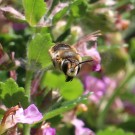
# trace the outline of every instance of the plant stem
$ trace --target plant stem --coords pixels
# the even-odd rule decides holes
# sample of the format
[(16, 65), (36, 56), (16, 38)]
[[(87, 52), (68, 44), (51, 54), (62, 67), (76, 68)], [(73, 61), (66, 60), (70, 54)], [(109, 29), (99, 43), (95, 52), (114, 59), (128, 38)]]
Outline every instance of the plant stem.
[(31, 126), (27, 124), (24, 124), (23, 127), (23, 135), (30, 135), (30, 132)]
[(32, 71), (28, 70), (26, 72), (26, 77), (25, 88), (25, 92), (28, 97), (28, 101), (30, 104), (31, 100), (30, 94), (31, 88), (31, 84), (33, 73)]
[[(26, 77), (25, 88), (25, 92), (28, 97), (28, 99), (29, 105), (31, 102), (31, 98), (30, 94), (31, 88), (31, 84), (33, 73), (33, 71), (29, 70), (27, 70), (26, 73)], [(26, 124), (24, 124), (23, 129), (23, 135), (30, 135), (30, 125)]]
[(121, 91), (127, 83), (127, 81), (128, 83), (135, 74), (135, 70), (131, 71), (133, 72), (128, 73), (126, 77), (121, 84), (116, 90), (115, 88), (115, 91), (108, 101), (106, 105), (102, 111), (101, 111), (99, 116), (97, 120), (97, 124), (98, 128), (103, 128), (104, 127), (105, 119), (107, 115), (107, 113), (110, 107), (114, 101), (116, 97), (120, 94)]
[[(33, 73), (35, 71), (33, 71), (29, 69), (27, 69), (26, 74), (25, 90), (26, 95), (28, 96), (28, 101), (30, 105), (31, 101), (31, 94), (30, 96), (31, 88), (31, 84)], [(31, 126), (27, 124), (24, 124), (23, 129), (23, 135), (30, 135), (30, 132)], [(41, 79), (44, 73), (45, 72), (53, 67), (51, 66), (53, 65), (50, 65), (43, 70), (45, 71), (42, 71), (41, 75)]]

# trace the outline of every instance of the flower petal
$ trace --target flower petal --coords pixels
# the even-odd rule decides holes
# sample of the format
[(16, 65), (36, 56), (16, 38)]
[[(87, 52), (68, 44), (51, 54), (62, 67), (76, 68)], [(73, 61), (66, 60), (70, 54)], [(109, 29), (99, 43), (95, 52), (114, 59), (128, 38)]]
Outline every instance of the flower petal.
[(116, 86), (116, 82), (112, 79), (108, 77), (105, 76), (101, 78), (97, 78), (92, 76), (87, 75), (83, 76), (83, 82), (85, 90), (85, 91), (84, 95), (85, 94), (91, 91), (92, 92), (94, 93), (90, 96), (90, 98), (93, 102), (94, 103), (98, 104), (100, 100), (104, 95), (109, 88), (110, 87), (114, 89)]
[(56, 135), (56, 131), (55, 128), (48, 127), (48, 128), (43, 129), (43, 135)]
[(93, 131), (88, 128), (85, 128), (84, 126), (84, 122), (83, 121), (76, 118), (74, 118), (71, 122), (75, 127), (75, 135), (95, 135)]
[(16, 123), (24, 123), (31, 124), (35, 122), (40, 121), (43, 117), (41, 113), (39, 111), (37, 107), (33, 104), (31, 105), (26, 109), (24, 111), (21, 107), (17, 112), (16, 110), (15, 119)]
[[(101, 58), (99, 53), (97, 49), (97, 39), (99, 35), (101, 35), (100, 31), (98, 31), (92, 34), (87, 35), (78, 41), (76, 45), (75, 44), (75, 48), (79, 51), (78, 52), (82, 57), (89, 56), (92, 58), (93, 62), (93, 63), (92, 67), (93, 71), (99, 71), (101, 68), (100, 61), (101, 63)], [(88, 48), (88, 44), (87, 43), (88, 41), (92, 41), (93, 42), (94, 40), (93, 46), (90, 48)]]

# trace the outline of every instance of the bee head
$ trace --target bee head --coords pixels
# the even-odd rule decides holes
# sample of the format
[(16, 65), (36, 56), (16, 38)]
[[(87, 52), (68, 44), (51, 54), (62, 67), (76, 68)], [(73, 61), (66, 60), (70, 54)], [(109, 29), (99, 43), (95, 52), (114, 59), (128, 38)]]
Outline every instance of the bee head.
[(63, 60), (61, 64), (61, 68), (65, 75), (67, 76), (66, 81), (66, 82), (74, 80), (73, 79), (73, 77), (74, 77), (79, 73), (81, 66), (81, 64), (89, 62), (92, 62), (94, 60), (88, 60), (80, 62), (76, 60), (72, 59), (67, 59)]
[(69, 82), (67, 81), (72, 81), (73, 77), (74, 77), (79, 73), (80, 67), (79, 62), (76, 60), (67, 59), (63, 60), (61, 64), (61, 68), (65, 75), (67, 76), (66, 81)]

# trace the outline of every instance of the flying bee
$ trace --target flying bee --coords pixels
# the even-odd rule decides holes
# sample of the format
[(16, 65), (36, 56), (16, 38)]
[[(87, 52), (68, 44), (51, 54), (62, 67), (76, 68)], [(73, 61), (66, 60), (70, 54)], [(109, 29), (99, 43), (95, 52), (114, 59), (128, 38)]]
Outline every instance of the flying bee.
[(81, 64), (83, 63), (92, 61), (93, 60), (83, 61), (82, 62), (82, 58), (74, 47), (71, 46), (63, 43), (59, 43), (53, 46), (49, 49), (50, 56), (51, 56), (54, 67), (62, 71), (63, 71), (63, 72), (66, 76), (66, 82), (71, 81), (72, 81), (74, 77), (78, 74), (81, 68)]

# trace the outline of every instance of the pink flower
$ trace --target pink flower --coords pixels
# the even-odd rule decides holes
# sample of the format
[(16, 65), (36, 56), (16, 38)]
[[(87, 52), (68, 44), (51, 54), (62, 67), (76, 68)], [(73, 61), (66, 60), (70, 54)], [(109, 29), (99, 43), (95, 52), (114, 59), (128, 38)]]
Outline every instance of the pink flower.
[[(92, 58), (93, 62), (93, 63), (92, 67), (93, 71), (99, 71), (101, 68), (100, 64), (101, 60), (101, 58), (99, 52), (97, 50), (97, 42), (96, 42), (99, 35), (101, 35), (99, 31), (96, 32), (88, 35), (87, 35), (78, 41), (76, 45), (75, 43), (75, 48), (77, 49), (79, 53), (82, 57), (86, 56), (90, 56)], [(88, 43), (86, 43), (90, 41), (94, 41), (94, 43), (92, 47), (90, 48), (88, 48)]]
[(93, 69), (92, 67), (93, 71), (99, 71), (101, 68), (100, 61), (101, 63), (101, 58), (98, 51), (97, 50), (97, 46), (96, 45), (92, 47), (89, 49), (88, 49), (86, 44), (85, 46), (84, 44), (83, 49), (84, 56), (90, 56), (93, 60), (93, 67), (92, 65)]
[(91, 91), (92, 92), (94, 93), (90, 96), (90, 98), (93, 102), (97, 104), (103, 96), (111, 83), (111, 79), (110, 79), (106, 77), (102, 77), (104, 78), (100, 79), (87, 75), (86, 74), (83, 78), (83, 82), (85, 90), (85, 94)]
[(42, 134), (43, 135), (56, 135), (56, 131), (55, 128), (50, 127), (50, 123), (46, 123), (41, 126)]
[(26, 109), (24, 111), (23, 108), (20, 107), (20, 105), (14, 106), (16, 107), (11, 107), (7, 112), (6, 110), (5, 116), (4, 114), (3, 118), (1, 122), (0, 129), (0, 133), (3, 133), (10, 128), (16, 126), (17, 123), (21, 123), (32, 124), (32, 123), (40, 121), (43, 117), (41, 113), (38, 111), (37, 107), (33, 104), (31, 105)]
[(75, 135), (95, 135), (93, 131), (88, 128), (84, 127), (84, 122), (83, 121), (76, 118), (74, 118), (71, 122), (75, 127)]
[(40, 121), (43, 117), (41, 113), (39, 111), (37, 107), (33, 104), (31, 105), (26, 109), (24, 111), (21, 107), (17, 112), (16, 110), (15, 119), (16, 123), (25, 123), (30, 124)]
[(43, 131), (43, 135), (56, 135), (56, 131), (55, 128), (47, 127), (49, 128), (45, 128)]
[(32, 133), (32, 134), (37, 135), (56, 135), (56, 131), (54, 127), (53, 129), (50, 125), (51, 124), (47, 122), (46, 124), (44, 120), (40, 128), (35, 130), (37, 131)]

